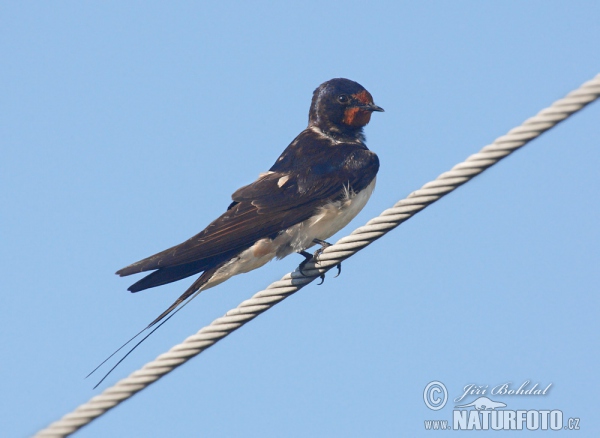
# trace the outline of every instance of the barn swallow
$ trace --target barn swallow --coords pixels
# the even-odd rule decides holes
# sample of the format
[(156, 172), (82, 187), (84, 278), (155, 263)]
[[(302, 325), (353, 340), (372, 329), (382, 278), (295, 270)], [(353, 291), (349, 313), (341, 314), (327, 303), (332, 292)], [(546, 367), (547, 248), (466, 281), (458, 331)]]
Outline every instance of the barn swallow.
[(364, 208), (374, 189), (379, 165), (378, 156), (366, 147), (363, 129), (369, 122), (373, 111), (385, 111), (375, 104), (370, 93), (358, 83), (339, 77), (323, 83), (314, 91), (310, 108), (308, 127), (295, 138), (267, 172), (261, 173), (256, 181), (235, 191), (227, 211), (196, 235), (184, 242), (119, 270), (116, 274), (123, 276), (149, 271), (154, 271), (128, 288), (132, 293), (176, 281), (200, 273), (199, 277), (172, 305), (93, 370), (88, 377), (119, 351), (146, 330), (157, 325), (109, 370), (96, 387), (140, 344), (200, 292), (217, 285), (235, 275), (259, 268), (274, 258), (280, 259), (292, 253), (299, 253), (307, 259), (314, 257), (305, 250), (316, 244), (329, 245), (325, 240), (347, 225)]
[(338, 77), (323, 83), (314, 91), (310, 108), (308, 127), (293, 140), (267, 172), (261, 173), (256, 181), (235, 191), (227, 211), (211, 223), (201, 232), (184, 242), (119, 270), (116, 274), (123, 276), (149, 271), (154, 271), (129, 287), (128, 291), (135, 292), (169, 283), (200, 273), (199, 278), (166, 310), (146, 328), (155, 325), (191, 296), (221, 283), (233, 276), (259, 268), (274, 258), (280, 259), (292, 253), (298, 253), (310, 258), (306, 250), (317, 243), (326, 244), (325, 240), (347, 225), (363, 208), (374, 190), (379, 164), (378, 156), (367, 148), (362, 128), (369, 123), (373, 111), (385, 111), (375, 104), (370, 93), (358, 83)]

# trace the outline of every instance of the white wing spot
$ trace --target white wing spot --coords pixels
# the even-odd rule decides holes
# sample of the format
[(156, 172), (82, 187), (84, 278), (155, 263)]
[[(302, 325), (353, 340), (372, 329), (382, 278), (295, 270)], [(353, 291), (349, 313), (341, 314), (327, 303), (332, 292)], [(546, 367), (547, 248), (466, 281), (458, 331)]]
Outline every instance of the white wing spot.
[(289, 179), (289, 175), (288, 177), (287, 175), (280, 178), (279, 179), (277, 184), (280, 189)]

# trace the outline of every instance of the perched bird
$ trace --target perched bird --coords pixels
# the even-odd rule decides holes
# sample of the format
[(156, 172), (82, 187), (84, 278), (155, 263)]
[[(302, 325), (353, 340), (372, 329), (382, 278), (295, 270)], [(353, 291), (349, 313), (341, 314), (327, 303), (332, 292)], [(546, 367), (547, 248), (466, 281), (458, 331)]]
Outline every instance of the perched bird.
[(131, 293), (173, 282), (203, 272), (197, 280), (166, 310), (146, 327), (119, 348), (90, 373), (89, 377), (119, 351), (146, 330), (156, 326), (107, 372), (95, 388), (141, 343), (197, 294), (226, 280), (232, 276), (254, 270), (276, 257), (280, 259), (292, 253), (298, 253), (306, 257), (301, 266), (314, 256), (304, 250), (316, 244), (329, 245), (325, 240), (347, 225), (366, 204), (373, 191), (379, 166), (378, 156), (369, 150), (364, 142), (363, 127), (369, 123), (372, 112), (384, 110), (373, 102), (371, 94), (359, 84), (348, 79), (338, 78), (323, 83), (314, 91), (309, 113), (309, 126), (297, 136), (267, 172), (261, 174), (255, 182), (239, 189), (232, 195), (233, 201), (225, 212), (198, 234), (182, 243), (117, 271), (118, 275), (125, 276), (148, 271), (154, 271), (129, 287)]
[(161, 321), (189, 297), (203, 290), (213, 287), (235, 275), (256, 269), (276, 257), (280, 259), (292, 253), (299, 253), (308, 258), (312, 256), (304, 251), (315, 244), (328, 245), (325, 240), (347, 225), (365, 205), (373, 191), (379, 166), (378, 156), (369, 150), (364, 142), (363, 127), (369, 123), (372, 112), (384, 110), (373, 102), (371, 94), (359, 84), (348, 79), (338, 78), (323, 83), (314, 91), (310, 108), (308, 127), (297, 136), (267, 172), (260, 174), (256, 181), (236, 191), (226, 212), (189, 240), (117, 271), (118, 276), (126, 276), (147, 271), (154, 271), (128, 288), (132, 293), (173, 282), (202, 272), (198, 279), (164, 312), (153, 321), (147, 328)]

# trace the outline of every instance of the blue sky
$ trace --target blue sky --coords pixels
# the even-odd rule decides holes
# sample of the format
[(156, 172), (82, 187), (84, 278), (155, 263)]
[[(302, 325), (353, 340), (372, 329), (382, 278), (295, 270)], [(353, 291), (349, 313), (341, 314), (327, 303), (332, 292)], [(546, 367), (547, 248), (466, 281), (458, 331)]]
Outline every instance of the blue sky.
[[(590, 1), (472, 2), (303, 2), (279, 4), (264, 2), (120, 2), (0, 3), (0, 143), (0, 260), (2, 264), (0, 427), (3, 436), (28, 436), (78, 406), (296, 267), (301, 258), (291, 256), (203, 293), (130, 356), (98, 390), (84, 376), (124, 341), (153, 319), (187, 287), (191, 279), (134, 295), (125, 290), (133, 281), (114, 276), (116, 270), (194, 235), (222, 212), (235, 189), (254, 180), (306, 125), (311, 93), (320, 83), (334, 77), (346, 77), (362, 83), (387, 112), (375, 115), (366, 130), (368, 145), (382, 160), (377, 189), (364, 211), (334, 241), (600, 72), (600, 4)], [(553, 384), (547, 396), (497, 396), (510, 409), (560, 409), (566, 418), (581, 418), (579, 436), (599, 435), (597, 422), (600, 256), (599, 206), (600, 202), (600, 106), (597, 102), (420, 214), (346, 263), (339, 279), (330, 275), (322, 286), (310, 285), (162, 380), (80, 431), (77, 436), (345, 437), (438, 435), (424, 430), (425, 419), (451, 420), (453, 400), (469, 384), (490, 385), (532, 383)], [(437, 379), (449, 390), (450, 403), (440, 411), (430, 411), (423, 402), (424, 387)]]

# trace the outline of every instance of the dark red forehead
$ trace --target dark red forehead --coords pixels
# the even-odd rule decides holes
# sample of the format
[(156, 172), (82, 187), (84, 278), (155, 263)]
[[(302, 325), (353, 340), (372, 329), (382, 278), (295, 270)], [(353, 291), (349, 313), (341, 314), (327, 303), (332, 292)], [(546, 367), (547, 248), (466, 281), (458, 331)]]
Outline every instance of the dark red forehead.
[(373, 103), (373, 99), (371, 94), (366, 90), (363, 90), (353, 95), (351, 95), (363, 104), (371, 104)]

